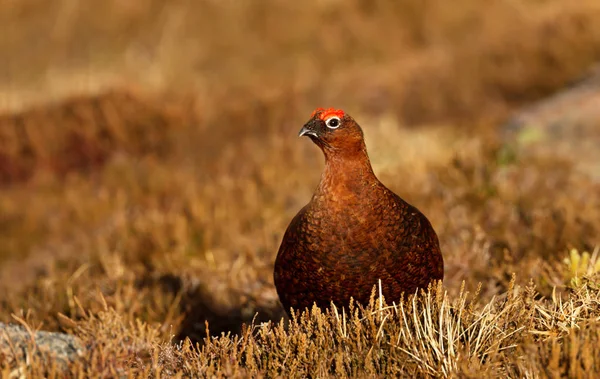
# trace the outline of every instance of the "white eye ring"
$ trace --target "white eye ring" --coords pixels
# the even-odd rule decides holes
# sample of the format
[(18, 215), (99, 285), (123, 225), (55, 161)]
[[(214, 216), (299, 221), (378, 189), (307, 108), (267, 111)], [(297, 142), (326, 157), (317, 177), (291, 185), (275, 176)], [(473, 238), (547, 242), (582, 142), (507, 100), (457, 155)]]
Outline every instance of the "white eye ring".
[[(341, 127), (341, 121), (339, 117), (334, 116), (329, 118), (325, 121), (326, 126), (330, 129), (335, 129), (339, 128), (340, 125)], [(331, 123), (332, 121), (335, 121), (332, 126)]]

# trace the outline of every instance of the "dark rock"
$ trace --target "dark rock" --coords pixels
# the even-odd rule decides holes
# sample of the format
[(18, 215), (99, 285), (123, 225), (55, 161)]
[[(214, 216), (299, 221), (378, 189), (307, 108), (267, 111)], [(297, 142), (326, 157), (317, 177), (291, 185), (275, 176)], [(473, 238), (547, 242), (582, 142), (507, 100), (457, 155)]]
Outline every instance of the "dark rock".
[(75, 337), (67, 334), (39, 331), (33, 331), (30, 333), (24, 326), (0, 323), (0, 360), (11, 365), (20, 362), (27, 362), (31, 361), (32, 354), (44, 360), (52, 360), (57, 363), (58, 369), (66, 369), (69, 363), (74, 361), (83, 355), (84, 350), (81, 342)]
[(589, 175), (595, 180), (600, 182), (600, 67), (597, 67), (582, 79), (565, 89), (551, 96), (521, 110), (510, 119), (501, 129), (502, 136), (508, 147), (513, 148), (518, 155), (551, 156), (566, 160), (573, 163), (576, 169)]

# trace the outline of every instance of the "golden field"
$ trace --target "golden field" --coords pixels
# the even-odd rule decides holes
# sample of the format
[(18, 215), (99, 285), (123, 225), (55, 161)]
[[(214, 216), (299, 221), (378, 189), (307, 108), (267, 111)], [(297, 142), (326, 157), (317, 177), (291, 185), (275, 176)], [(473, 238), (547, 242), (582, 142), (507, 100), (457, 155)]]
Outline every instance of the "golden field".
[[(0, 361), (3, 375), (49, 376), (336, 377), (432, 376), (467, 377), (592, 377), (600, 372), (600, 259), (600, 186), (562, 157), (520, 155), (502, 135), (502, 123), (516, 110), (557, 91), (585, 74), (600, 58), (600, 4), (593, 0), (400, 1), (158, 1), (137, 2), (20, 0), (0, 3), (0, 140), (0, 321), (77, 335), (88, 350), (60, 375), (53, 360)], [(286, 321), (273, 286), (272, 268), (281, 237), (293, 215), (309, 200), (323, 167), (323, 156), (309, 140), (297, 138), (298, 130), (317, 106), (342, 107), (362, 125), (374, 169), (382, 182), (426, 214), (439, 235), (445, 262), (444, 285), (411, 299), (376, 299), (366, 310), (315, 312)]]

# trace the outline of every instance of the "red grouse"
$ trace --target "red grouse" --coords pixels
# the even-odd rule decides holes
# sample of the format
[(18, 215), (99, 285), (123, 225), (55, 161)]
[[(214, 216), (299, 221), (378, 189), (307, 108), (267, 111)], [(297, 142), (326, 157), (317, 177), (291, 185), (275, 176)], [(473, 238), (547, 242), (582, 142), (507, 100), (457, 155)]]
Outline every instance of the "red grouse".
[(367, 153), (362, 130), (354, 119), (340, 110), (318, 108), (300, 131), (299, 136), (307, 136), (324, 152), (326, 165), (319, 184), (310, 202), (293, 218), (284, 235), (275, 263), (274, 280), (280, 300), (287, 312), (292, 308), (301, 310), (312, 307), (314, 303), (322, 309), (329, 308), (331, 301), (338, 306), (347, 306), (351, 297), (362, 305), (368, 303), (373, 287), (381, 280), (382, 293), (388, 301), (397, 301), (403, 292), (410, 294), (421, 288), (426, 288), (431, 281), (443, 279), (443, 260), (437, 236), (428, 219), (416, 208), (406, 202), (382, 184), (374, 174)]

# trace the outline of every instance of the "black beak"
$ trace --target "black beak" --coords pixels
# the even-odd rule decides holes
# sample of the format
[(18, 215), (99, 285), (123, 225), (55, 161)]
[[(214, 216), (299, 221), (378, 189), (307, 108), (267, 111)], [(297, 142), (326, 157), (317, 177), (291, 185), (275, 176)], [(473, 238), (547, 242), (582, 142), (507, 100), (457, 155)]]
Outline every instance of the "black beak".
[(305, 135), (309, 136), (318, 137), (317, 133), (314, 131), (305, 126), (300, 130), (299, 135), (299, 137), (305, 136)]
[(299, 133), (299, 137), (306, 136), (317, 138), (319, 137), (318, 133), (316, 129), (318, 127), (317, 123), (313, 120), (311, 120), (302, 127)]

